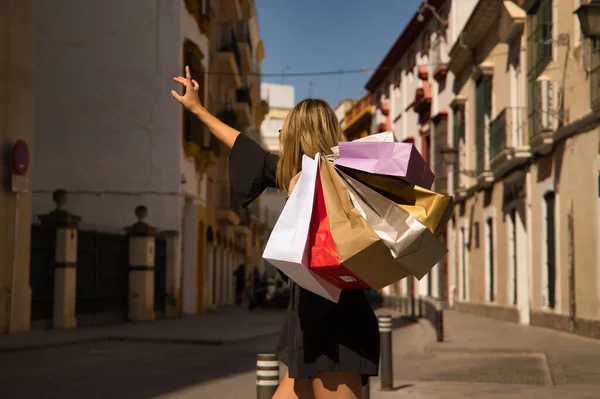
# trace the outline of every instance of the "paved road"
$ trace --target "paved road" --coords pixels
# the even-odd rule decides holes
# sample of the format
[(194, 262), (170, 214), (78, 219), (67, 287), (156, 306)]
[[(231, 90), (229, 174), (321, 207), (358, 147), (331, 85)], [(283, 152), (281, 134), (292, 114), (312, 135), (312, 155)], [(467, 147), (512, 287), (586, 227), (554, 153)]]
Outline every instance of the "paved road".
[[(0, 399), (62, 398), (189, 399), (203, 398), (242, 399), (255, 399), (255, 354), (272, 351), (277, 340), (273, 333), (280, 320), (281, 314), (225, 312), (203, 320), (218, 321), (222, 327), (228, 329), (230, 337), (245, 338), (240, 341), (229, 340), (218, 345), (206, 345), (197, 340), (193, 345), (187, 338), (201, 333), (202, 325), (211, 326), (204, 336), (219, 336), (214, 323), (203, 323), (201, 319), (161, 324), (175, 331), (160, 333), (160, 324), (147, 324), (145, 329), (141, 326), (128, 326), (128, 334), (122, 333), (120, 338), (142, 337), (141, 341), (108, 340), (48, 348), (0, 352)], [(395, 391), (380, 392), (377, 378), (371, 380), (371, 399), (455, 399), (467, 397), (487, 399), (541, 399), (557, 397), (563, 399), (600, 399), (600, 341), (582, 338), (546, 329), (521, 326), (448, 311), (445, 315), (447, 343), (436, 343), (432, 327), (424, 320), (417, 323), (398, 321), (393, 334)], [(34, 339), (36, 335), (20, 337), (14, 344)], [(168, 341), (153, 340), (159, 335), (172, 337)], [(178, 338), (184, 338), (180, 343), (173, 343)]]
[[(114, 398), (131, 399), (144, 399), (157, 397), (193, 388), (206, 382), (225, 378), (249, 371), (252, 375), (255, 369), (256, 353), (274, 351), (275, 338), (264, 337), (237, 344), (228, 344), (222, 346), (108, 341), (0, 354), (0, 399), (37, 399), (48, 398), (73, 399), (77, 398), (100, 399)], [(242, 391), (253, 388), (252, 383), (243, 387)], [(195, 397), (202, 398), (210, 396), (201, 395)]]

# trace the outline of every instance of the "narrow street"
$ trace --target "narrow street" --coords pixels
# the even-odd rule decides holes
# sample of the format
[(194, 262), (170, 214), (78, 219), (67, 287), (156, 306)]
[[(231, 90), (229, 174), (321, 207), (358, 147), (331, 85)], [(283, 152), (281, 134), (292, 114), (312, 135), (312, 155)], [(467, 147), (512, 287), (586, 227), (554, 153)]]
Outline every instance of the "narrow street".
[[(224, 309), (209, 315), (180, 320), (80, 329), (78, 337), (71, 332), (62, 332), (72, 339), (61, 344), (58, 331), (52, 338), (48, 332), (42, 340), (36, 331), (3, 338), (0, 344), (0, 397), (4, 399), (59, 398), (106, 398), (143, 399), (232, 398), (255, 399), (255, 354), (273, 352), (283, 312), (276, 311)], [(445, 342), (437, 343), (431, 325), (425, 320), (414, 322), (397, 317), (393, 334), (394, 392), (380, 392), (378, 378), (371, 379), (371, 398), (462, 398), (468, 395), (478, 398), (597, 398), (600, 391), (600, 342), (538, 327), (526, 327), (485, 318), (447, 311), (445, 315)], [(383, 308), (377, 313), (389, 313)]]

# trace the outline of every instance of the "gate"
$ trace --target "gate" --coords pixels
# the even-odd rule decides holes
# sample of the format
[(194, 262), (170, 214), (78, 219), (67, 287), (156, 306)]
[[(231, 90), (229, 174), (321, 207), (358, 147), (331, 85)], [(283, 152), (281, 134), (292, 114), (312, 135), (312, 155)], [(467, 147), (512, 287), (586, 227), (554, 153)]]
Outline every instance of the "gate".
[(155, 317), (160, 318), (164, 317), (166, 302), (166, 239), (156, 238), (155, 251), (154, 285), (154, 305)]
[(30, 277), (30, 284), (32, 292), (31, 315), (32, 322), (38, 321), (46, 323), (47, 322), (50, 327), (53, 316), (54, 288), (55, 257), (56, 235), (56, 230), (53, 228), (43, 227), (39, 225), (32, 225), (31, 230)]
[(105, 322), (125, 321), (127, 317), (128, 305), (128, 283), (129, 241), (126, 235), (103, 233), (92, 231), (79, 231), (76, 303), (76, 314), (79, 325), (99, 324)]

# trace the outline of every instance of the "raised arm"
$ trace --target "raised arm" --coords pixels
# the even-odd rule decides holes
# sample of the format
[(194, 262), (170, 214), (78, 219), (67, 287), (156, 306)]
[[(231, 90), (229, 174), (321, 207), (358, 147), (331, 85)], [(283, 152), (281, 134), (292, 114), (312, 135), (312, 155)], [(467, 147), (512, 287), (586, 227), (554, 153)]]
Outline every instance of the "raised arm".
[(180, 76), (172, 79), (184, 86), (185, 92), (183, 96), (178, 94), (175, 90), (171, 91), (172, 96), (204, 123), (215, 137), (228, 147), (232, 148), (240, 132), (222, 122), (211, 114), (201, 103), (198, 94), (199, 85), (196, 81), (192, 79), (189, 67), (185, 66), (186, 78)]

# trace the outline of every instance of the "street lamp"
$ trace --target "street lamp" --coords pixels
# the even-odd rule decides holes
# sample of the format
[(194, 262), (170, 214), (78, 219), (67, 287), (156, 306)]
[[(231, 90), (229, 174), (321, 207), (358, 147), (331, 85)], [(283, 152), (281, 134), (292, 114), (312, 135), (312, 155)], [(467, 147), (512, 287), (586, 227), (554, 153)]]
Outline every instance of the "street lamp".
[(448, 20), (445, 19), (438, 14), (436, 9), (425, 0), (424, 2), (418, 10), (417, 13), (417, 21), (422, 23), (425, 19), (424, 14), (425, 9), (429, 9), (434, 17), (444, 26), (448, 27)]
[(582, 32), (584, 37), (593, 39), (595, 42), (600, 36), (600, 0), (593, 0), (587, 4), (583, 4), (574, 12), (577, 16), (579, 20)]
[[(453, 165), (451, 166), (457, 167), (458, 163), (458, 150), (452, 147), (447, 146), (440, 149), (440, 152), (443, 158), (443, 162), (448, 165)], [(476, 177), (476, 172), (472, 170), (459, 170), (459, 173), (466, 175), (470, 177)]]

